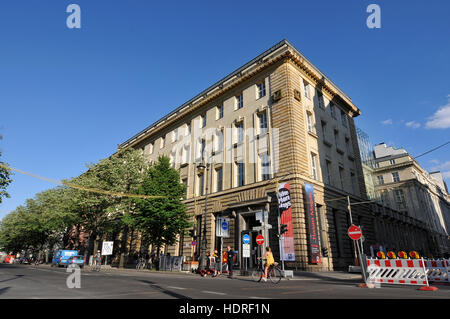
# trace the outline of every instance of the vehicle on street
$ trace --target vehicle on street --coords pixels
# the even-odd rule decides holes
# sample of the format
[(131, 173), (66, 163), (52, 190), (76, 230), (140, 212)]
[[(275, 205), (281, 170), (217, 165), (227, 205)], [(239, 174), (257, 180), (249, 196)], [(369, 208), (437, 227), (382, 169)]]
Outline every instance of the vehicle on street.
[(70, 257), (77, 256), (78, 256), (78, 251), (74, 250), (57, 250), (54, 255), (52, 261), (52, 266), (58, 266), (58, 267), (62, 266), (66, 266)]
[(66, 263), (65, 266), (67, 267), (73, 264), (73, 265), (77, 265), (81, 268), (83, 268), (85, 263), (85, 257), (82, 255), (76, 255), (68, 258)]
[(12, 264), (14, 262), (15, 256), (13, 255), (7, 255), (7, 256), (4, 261), (4, 263), (8, 263)]

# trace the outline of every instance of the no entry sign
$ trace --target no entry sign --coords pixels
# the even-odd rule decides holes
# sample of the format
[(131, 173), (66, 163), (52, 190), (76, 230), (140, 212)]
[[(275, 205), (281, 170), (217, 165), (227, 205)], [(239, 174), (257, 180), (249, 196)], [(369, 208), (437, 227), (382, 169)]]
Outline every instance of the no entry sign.
[(258, 245), (262, 245), (264, 242), (264, 237), (262, 235), (258, 235), (256, 238), (256, 241)]
[(362, 234), (361, 230), (358, 226), (354, 225), (350, 225), (352, 226), (348, 229), (348, 234), (351, 239), (355, 240), (359, 240), (361, 238)]

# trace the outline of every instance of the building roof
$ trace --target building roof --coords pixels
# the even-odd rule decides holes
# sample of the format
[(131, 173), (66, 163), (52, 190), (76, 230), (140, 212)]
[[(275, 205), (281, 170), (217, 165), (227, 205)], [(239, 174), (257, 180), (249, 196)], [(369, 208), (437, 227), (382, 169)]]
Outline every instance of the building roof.
[(284, 47), (287, 47), (291, 49), (310, 65), (316, 72), (320, 74), (321, 78), (324, 79), (334, 87), (344, 99), (346, 99), (351, 102), (351, 98), (347, 95), (333, 82), (315, 66), (299, 51), (287, 40), (285, 39), (276, 44), (253, 59), (218, 81), (189, 100), (163, 117), (119, 145), (120, 149), (147, 132), (151, 129), (157, 126), (167, 119), (170, 118), (182, 110), (206, 95), (211, 91), (216, 89), (217, 87), (221, 87), (224, 83), (236, 76), (259, 61), (261, 61), (276, 51)]

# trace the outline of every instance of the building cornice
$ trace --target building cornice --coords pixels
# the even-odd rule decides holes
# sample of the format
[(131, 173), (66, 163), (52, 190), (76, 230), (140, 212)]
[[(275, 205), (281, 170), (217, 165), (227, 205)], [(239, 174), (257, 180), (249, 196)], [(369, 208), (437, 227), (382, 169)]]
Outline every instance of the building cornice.
[(327, 92), (332, 98), (337, 100), (347, 107), (353, 117), (357, 116), (361, 114), (360, 110), (352, 103), (350, 98), (344, 93), (316, 67), (308, 60), (292, 45), (286, 39), (279, 43), (213, 85), (179, 107), (123, 143), (118, 145), (118, 149), (120, 150), (135, 146), (147, 138), (152, 135), (156, 135), (164, 129), (186, 116), (195, 112), (204, 106), (230, 91), (247, 80), (277, 63), (284, 60), (289, 60), (296, 64), (309, 78), (312, 81), (323, 90)]

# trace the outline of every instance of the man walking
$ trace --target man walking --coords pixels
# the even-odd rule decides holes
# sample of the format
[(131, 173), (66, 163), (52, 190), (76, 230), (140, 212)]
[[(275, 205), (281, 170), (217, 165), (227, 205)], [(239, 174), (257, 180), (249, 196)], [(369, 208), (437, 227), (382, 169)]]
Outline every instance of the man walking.
[(227, 245), (227, 264), (229, 272), (228, 278), (232, 278), (233, 272), (233, 262), (234, 252), (229, 245), (228, 247)]

